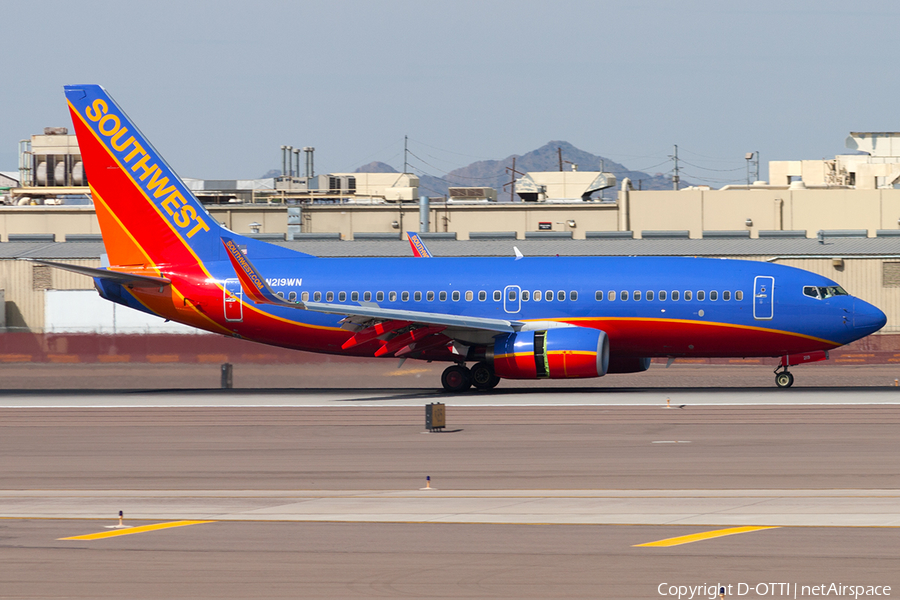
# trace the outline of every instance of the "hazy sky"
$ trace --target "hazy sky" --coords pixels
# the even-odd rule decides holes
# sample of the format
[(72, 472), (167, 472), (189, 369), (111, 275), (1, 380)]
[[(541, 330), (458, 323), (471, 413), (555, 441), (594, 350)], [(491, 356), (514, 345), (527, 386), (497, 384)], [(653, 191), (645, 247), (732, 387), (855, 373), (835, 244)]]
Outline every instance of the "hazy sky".
[(280, 144), (316, 147), (316, 173), (348, 171), (375, 159), (402, 168), (404, 135), (409, 135), (414, 166), (436, 176), (479, 159), (498, 159), (530, 151), (552, 140), (563, 140), (636, 169), (667, 172), (673, 144), (678, 144), (686, 179), (744, 180), (744, 153), (757, 150), (766, 161), (829, 157), (842, 152), (849, 131), (899, 131), (897, 62), (900, 3), (830, 1), (580, 1), (312, 1), (114, 1), (4, 2), (0, 44), (5, 83), (0, 89), (0, 171), (17, 169), (17, 141), (50, 126), (71, 126), (62, 85), (97, 82), (106, 88), (181, 176), (202, 178), (253, 178), (280, 166)]

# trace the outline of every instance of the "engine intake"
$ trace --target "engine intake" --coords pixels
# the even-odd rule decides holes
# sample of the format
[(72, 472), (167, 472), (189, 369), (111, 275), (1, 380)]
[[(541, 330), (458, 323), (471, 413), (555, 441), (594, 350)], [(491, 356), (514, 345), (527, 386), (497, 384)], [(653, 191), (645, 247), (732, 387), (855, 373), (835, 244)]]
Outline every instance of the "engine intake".
[(609, 363), (609, 344), (607, 334), (602, 330), (574, 326), (539, 331), (521, 331), (496, 338), (493, 349), (493, 361), (495, 374), (503, 378), (517, 379), (558, 378), (583, 378), (604, 376), (607, 372)]

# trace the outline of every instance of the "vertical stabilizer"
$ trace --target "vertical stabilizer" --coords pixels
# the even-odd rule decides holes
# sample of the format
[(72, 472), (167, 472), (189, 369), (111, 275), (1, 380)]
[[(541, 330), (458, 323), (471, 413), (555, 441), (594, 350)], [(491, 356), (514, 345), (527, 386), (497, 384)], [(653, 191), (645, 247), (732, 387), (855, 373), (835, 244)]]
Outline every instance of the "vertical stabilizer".
[(114, 266), (137, 266), (154, 267), (168, 265), (199, 264), (218, 256), (221, 235), (226, 232), (205, 209), (104, 89), (98, 85), (75, 85), (64, 87), (110, 264)]

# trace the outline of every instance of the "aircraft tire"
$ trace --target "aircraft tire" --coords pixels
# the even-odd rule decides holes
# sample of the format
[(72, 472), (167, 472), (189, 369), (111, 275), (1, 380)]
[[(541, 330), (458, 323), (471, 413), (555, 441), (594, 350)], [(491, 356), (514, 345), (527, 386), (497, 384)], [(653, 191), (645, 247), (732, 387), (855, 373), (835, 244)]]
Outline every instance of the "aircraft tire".
[(470, 371), (465, 366), (459, 365), (451, 365), (445, 369), (441, 377), (441, 382), (445, 392), (456, 393), (467, 391), (472, 384), (472, 379)]
[(776, 375), (776, 385), (780, 388), (789, 388), (793, 385), (794, 379), (793, 375), (789, 372), (785, 371)]
[(478, 390), (486, 390), (494, 388), (499, 382), (501, 378), (495, 375), (492, 367), (487, 363), (483, 362), (479, 362), (471, 368), (471, 377), (472, 383)]

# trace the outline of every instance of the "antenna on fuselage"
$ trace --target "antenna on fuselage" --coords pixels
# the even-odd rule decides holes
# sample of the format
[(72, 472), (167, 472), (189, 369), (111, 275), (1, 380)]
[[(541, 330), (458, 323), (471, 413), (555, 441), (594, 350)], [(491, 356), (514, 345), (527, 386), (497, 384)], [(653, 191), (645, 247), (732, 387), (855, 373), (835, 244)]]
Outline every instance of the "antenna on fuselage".
[(514, 245), (515, 258), (516, 256), (515, 260), (518, 260), (524, 257), (524, 256), (519, 249), (515, 246)]

